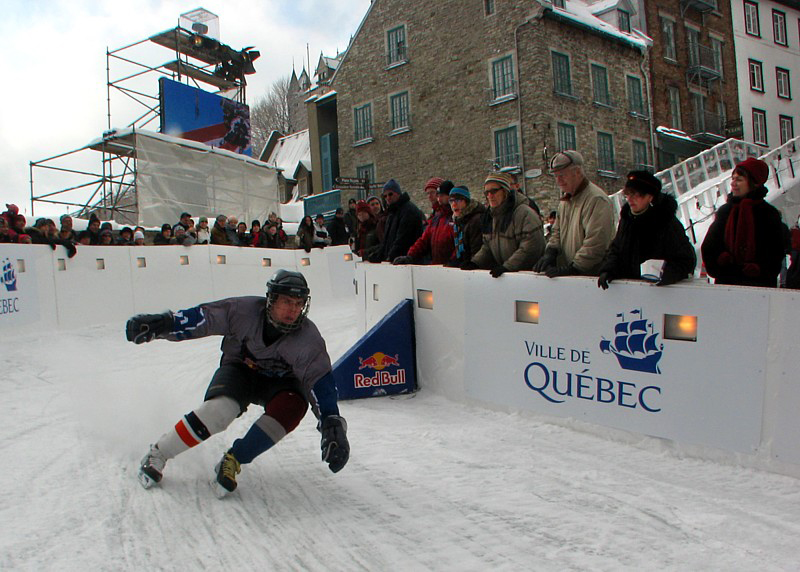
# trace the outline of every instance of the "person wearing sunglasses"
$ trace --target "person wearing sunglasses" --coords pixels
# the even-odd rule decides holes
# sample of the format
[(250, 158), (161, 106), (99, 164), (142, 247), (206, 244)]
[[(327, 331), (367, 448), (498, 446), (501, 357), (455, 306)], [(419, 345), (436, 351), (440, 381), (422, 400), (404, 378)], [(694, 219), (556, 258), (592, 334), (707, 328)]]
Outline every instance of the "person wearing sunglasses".
[(409, 249), (423, 233), (424, 217), (421, 211), (411, 200), (407, 192), (403, 192), (399, 184), (394, 179), (390, 179), (384, 184), (382, 196), (387, 205), (388, 216), (386, 220), (383, 245), (370, 258), (370, 262), (377, 263), (384, 261), (394, 261), (397, 257), (407, 255)]

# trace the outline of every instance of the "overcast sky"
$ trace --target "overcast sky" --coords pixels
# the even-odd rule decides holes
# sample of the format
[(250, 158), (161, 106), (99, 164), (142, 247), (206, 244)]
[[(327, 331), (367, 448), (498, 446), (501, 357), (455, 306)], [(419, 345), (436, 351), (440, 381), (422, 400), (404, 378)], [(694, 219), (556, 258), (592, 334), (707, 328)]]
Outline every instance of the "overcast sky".
[[(201, 7), (219, 16), (220, 40), (236, 50), (254, 45), (262, 54), (255, 64), (257, 74), (248, 77), (247, 97), (251, 105), (279, 77), (291, 73), (293, 62), (298, 73), (305, 63), (307, 43), (313, 70), (321, 52), (328, 56), (346, 48), (350, 36), (354, 34), (369, 5), (369, 0), (206, 0), (173, 1), (137, 0), (102, 2), (96, 0), (4, 0), (0, 29), (5, 45), (0, 63), (0, 74), (4, 86), (0, 108), (0, 143), (3, 151), (0, 155), (0, 205), (15, 202), (26, 215), (30, 213), (29, 163), (78, 148), (101, 136), (107, 125), (106, 98), (106, 49), (115, 50), (176, 26), (180, 14)], [(116, 93), (112, 95), (112, 125), (124, 126), (136, 116), (130, 100), (124, 94)], [(147, 64), (159, 65), (175, 58), (169, 51), (149, 43), (124, 52), (145, 59)], [(36, 215), (64, 213), (65, 208), (36, 205)], [(123, 72), (122, 64), (112, 62), (112, 79), (116, 71)], [(156, 75), (152, 75), (152, 94), (157, 92)], [(98, 169), (101, 155), (95, 152)]]

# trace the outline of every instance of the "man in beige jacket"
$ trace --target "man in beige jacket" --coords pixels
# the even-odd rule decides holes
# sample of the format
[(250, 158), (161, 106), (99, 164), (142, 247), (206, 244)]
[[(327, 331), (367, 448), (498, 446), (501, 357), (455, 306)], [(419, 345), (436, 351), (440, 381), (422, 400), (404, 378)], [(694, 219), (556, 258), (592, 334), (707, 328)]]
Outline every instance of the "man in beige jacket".
[(537, 272), (544, 272), (549, 278), (571, 275), (598, 275), (602, 261), (614, 236), (614, 212), (611, 200), (605, 192), (587, 179), (583, 166), (584, 162), (581, 154), (573, 149), (554, 154), (550, 162), (550, 168), (562, 193), (556, 221), (553, 225), (545, 253), (532, 269)]

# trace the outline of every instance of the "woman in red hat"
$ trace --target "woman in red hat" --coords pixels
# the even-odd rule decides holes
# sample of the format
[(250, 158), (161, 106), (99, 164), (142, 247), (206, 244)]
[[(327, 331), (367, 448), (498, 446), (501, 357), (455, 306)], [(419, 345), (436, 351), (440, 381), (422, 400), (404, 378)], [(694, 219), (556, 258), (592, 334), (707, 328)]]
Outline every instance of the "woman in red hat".
[(701, 251), (707, 273), (715, 279), (715, 283), (767, 287), (777, 287), (777, 280), (785, 254), (784, 238), (786, 230), (779, 211), (764, 200), (768, 190), (764, 185), (769, 175), (769, 167), (765, 162), (754, 158), (749, 158), (734, 167), (731, 182), (731, 190), (726, 203), (718, 210), (702, 244)]

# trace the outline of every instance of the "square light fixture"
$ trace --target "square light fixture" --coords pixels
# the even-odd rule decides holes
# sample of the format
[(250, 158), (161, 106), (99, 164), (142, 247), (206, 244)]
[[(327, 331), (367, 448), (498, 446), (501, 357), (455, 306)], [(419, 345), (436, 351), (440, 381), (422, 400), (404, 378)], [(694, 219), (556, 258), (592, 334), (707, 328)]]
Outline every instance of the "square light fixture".
[(58, 271), (65, 271), (66, 269), (66, 260), (62, 258), (58, 258), (57, 261), (57, 267)]
[(17, 272), (20, 273), (25, 273), (26, 271), (26, 267), (25, 260), (23, 259), (17, 259)]
[(310, 263), (310, 258), (301, 258), (300, 261), (300, 265), (303, 266), (310, 266), (311, 262)]
[(343, 256), (345, 261), (352, 261), (353, 259), (353, 254), (351, 253), (345, 253)]
[(217, 264), (223, 265), (226, 264), (226, 255), (217, 255), (216, 258)]
[(189, 265), (189, 256), (187, 255), (181, 255), (180, 258), (180, 265)]
[(379, 301), (379, 286), (376, 282), (374, 285), (373, 283), (373, 301)]
[(104, 260), (105, 259), (99, 258), (97, 259), (96, 260), (96, 264), (97, 270), (103, 270), (105, 269), (105, 265)]
[(540, 314), (539, 303), (537, 302), (523, 301), (516, 300), (515, 303), (515, 322), (525, 323), (538, 324)]
[(698, 320), (697, 316), (689, 315), (680, 315), (664, 314), (664, 324), (663, 337), (666, 339), (697, 342)]
[(429, 290), (417, 289), (417, 300), (419, 308), (433, 310), (433, 292)]
[(146, 266), (146, 258), (144, 257), (137, 257), (136, 262), (137, 260), (137, 267), (140, 268), (145, 268)]
[(269, 258), (262, 258), (262, 267), (271, 267), (271, 259)]

